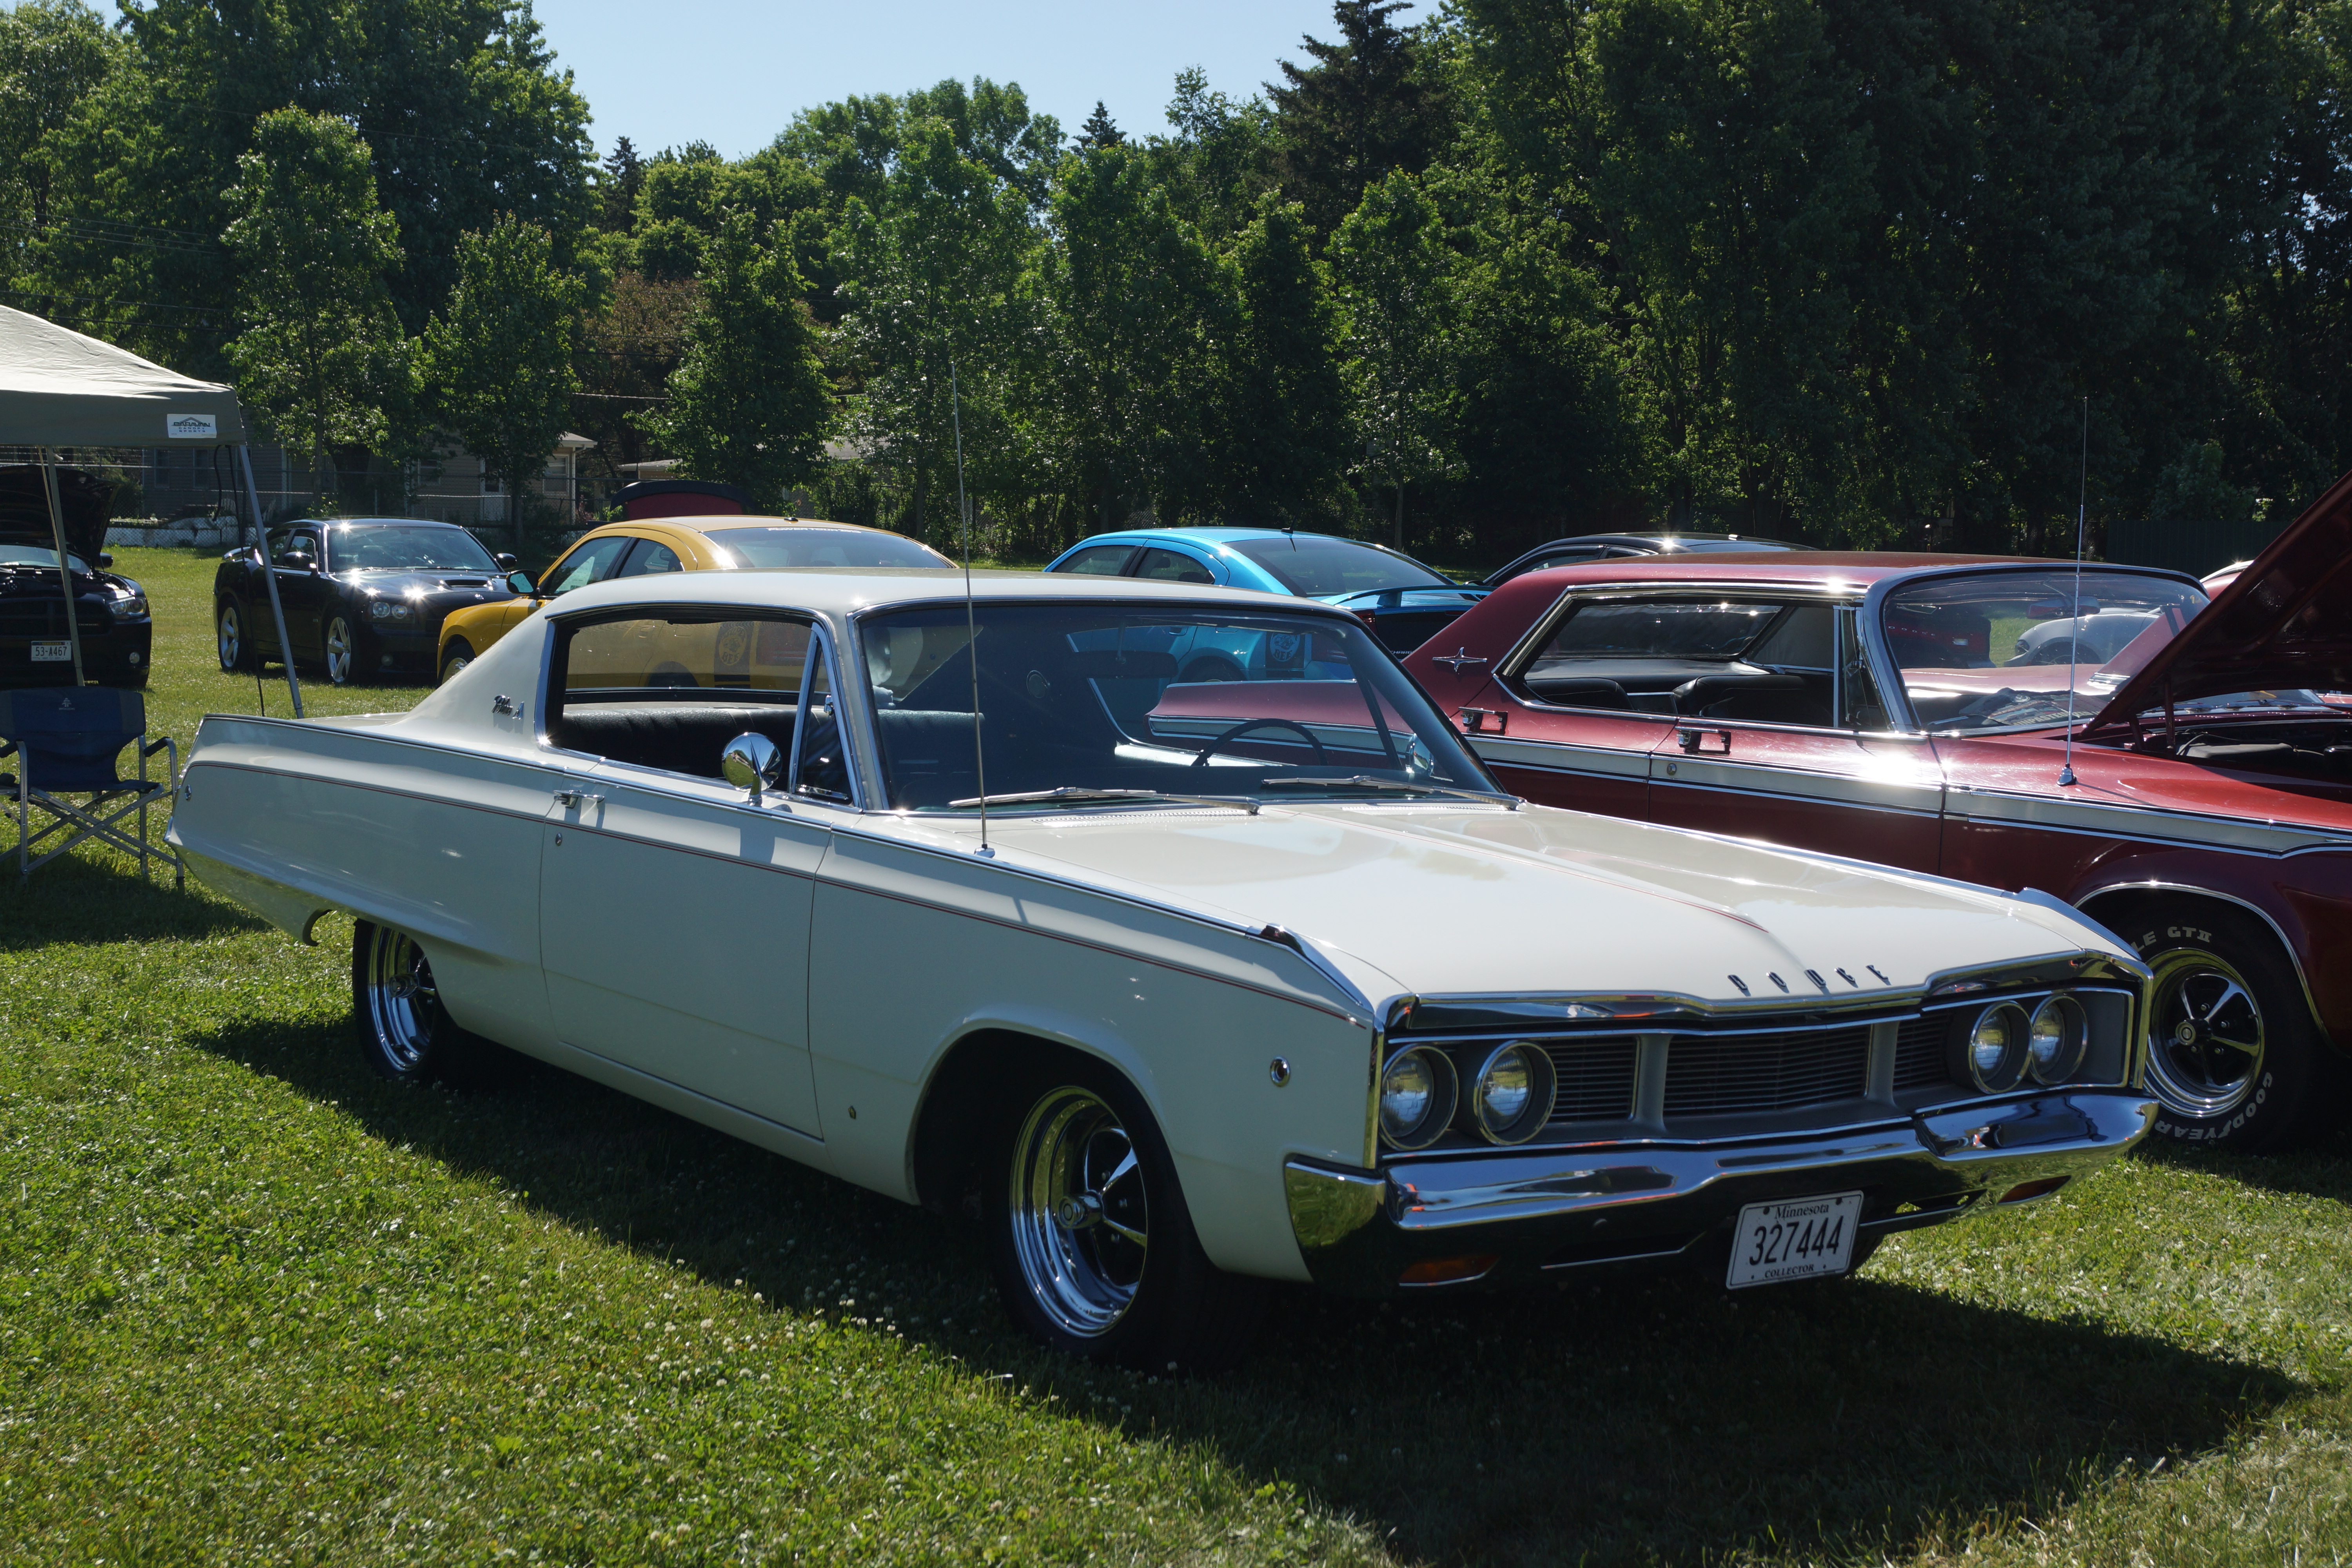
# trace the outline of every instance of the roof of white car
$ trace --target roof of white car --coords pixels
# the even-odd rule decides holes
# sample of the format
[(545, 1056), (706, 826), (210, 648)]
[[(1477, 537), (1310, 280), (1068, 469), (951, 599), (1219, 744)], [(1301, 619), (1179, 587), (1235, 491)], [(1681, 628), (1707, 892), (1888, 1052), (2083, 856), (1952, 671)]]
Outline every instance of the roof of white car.
[[(796, 609), (836, 616), (877, 606), (962, 602), (967, 578), (961, 570), (827, 568), (678, 573), (616, 579), (575, 589), (549, 605), (550, 615), (562, 616), (634, 605), (715, 605)], [(1044, 601), (1224, 604), (1294, 613), (1322, 607), (1292, 596), (1254, 591), (1097, 575), (977, 569), (969, 575), (971, 596), (979, 602)]]

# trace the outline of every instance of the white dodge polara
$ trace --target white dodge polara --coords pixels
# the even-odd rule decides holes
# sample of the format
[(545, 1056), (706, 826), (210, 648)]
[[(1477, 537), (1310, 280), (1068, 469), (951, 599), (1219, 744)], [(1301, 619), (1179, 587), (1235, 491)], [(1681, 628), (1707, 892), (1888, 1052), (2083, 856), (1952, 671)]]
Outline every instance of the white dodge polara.
[(1241, 1353), (1269, 1279), (1365, 1294), (1502, 1285), (1632, 1266), (1703, 1268), (1733, 1288), (1850, 1271), (1889, 1233), (2039, 1198), (2134, 1144), (2154, 1111), (2140, 1089), (2143, 969), (2127, 947), (2060, 904), (1746, 842), (1525, 805), (1504, 793), (1360, 620), (1305, 600), (1129, 580), (950, 572), (748, 573), (624, 579), (564, 595), (407, 714), (299, 721), (219, 715), (204, 720), (170, 834), (202, 879), (303, 937), (331, 910), (356, 917), (352, 980), (362, 1042), (394, 1078), (464, 1073), (498, 1042), (898, 1199), (983, 1215), (997, 1282), (1020, 1323), (1052, 1346), (1140, 1367), (1213, 1367)]

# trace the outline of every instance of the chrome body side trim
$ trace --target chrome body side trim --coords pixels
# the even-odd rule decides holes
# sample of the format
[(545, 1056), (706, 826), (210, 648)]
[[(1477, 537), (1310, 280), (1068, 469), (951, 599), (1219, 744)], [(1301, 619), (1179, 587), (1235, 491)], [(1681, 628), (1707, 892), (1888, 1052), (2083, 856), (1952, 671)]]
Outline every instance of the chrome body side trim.
[(2281, 858), (2316, 851), (2352, 851), (2352, 836), (2323, 829), (2129, 804), (1984, 789), (1955, 784), (1948, 790), (1947, 815), (1954, 820), (2087, 835), (2175, 847), (2213, 849)]
[(2146, 1136), (2158, 1108), (2139, 1090), (2065, 1089), (1928, 1109), (1862, 1130), (1755, 1141), (1477, 1153), (1395, 1162), (1385, 1173), (1332, 1168), (1297, 1157), (1285, 1162), (1285, 1179), (1295, 1238), (1317, 1284), (1351, 1295), (1388, 1294), (1410, 1262), (1473, 1249), (1502, 1257), (1487, 1283), (1523, 1281), (1549, 1268), (1601, 1263), (1717, 1262), (1727, 1251), (1729, 1227), (1745, 1204), (1843, 1189), (1865, 1192), (1864, 1233), (1906, 1228), (1997, 1207), (2000, 1195), (2026, 1182), (2087, 1174)]
[(1638, 780), (1648, 776), (1650, 752), (1645, 750), (1626, 750), (1482, 733), (1464, 736), (1465, 743), (1483, 763), (1537, 771), (1624, 778)]
[(1850, 805), (1880, 811), (1937, 819), (1943, 815), (1945, 787), (1940, 780), (1933, 784), (1899, 783), (1842, 773), (1804, 770), (1774, 763), (1749, 763), (1679, 753), (1650, 753), (1653, 786), (1733, 793), (1745, 796)]

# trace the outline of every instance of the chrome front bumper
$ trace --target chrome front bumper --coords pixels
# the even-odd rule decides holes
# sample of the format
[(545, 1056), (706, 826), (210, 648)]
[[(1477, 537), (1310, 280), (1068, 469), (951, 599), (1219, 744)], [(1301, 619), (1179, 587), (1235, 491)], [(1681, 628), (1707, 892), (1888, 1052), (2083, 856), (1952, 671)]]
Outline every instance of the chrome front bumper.
[(1317, 1284), (1349, 1295), (1388, 1295), (1409, 1267), (1432, 1260), (1494, 1257), (1477, 1281), (1495, 1286), (1601, 1266), (1722, 1268), (1739, 1209), (1750, 1204), (1840, 1192), (1864, 1193), (1863, 1239), (1990, 1210), (2018, 1186), (2084, 1174), (2125, 1152), (2148, 1131), (2158, 1106), (2137, 1089), (2062, 1089), (1916, 1112), (1906, 1121), (1823, 1133), (1737, 1142), (1615, 1143), (1538, 1152), (1491, 1151), (1402, 1161), (1378, 1172), (1291, 1159), (1284, 1169), (1294, 1236)]

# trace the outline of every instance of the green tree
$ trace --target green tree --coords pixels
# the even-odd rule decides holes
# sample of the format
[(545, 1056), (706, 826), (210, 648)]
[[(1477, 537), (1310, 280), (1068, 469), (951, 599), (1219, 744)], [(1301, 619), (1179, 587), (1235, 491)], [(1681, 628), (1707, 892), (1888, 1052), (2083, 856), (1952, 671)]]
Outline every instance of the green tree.
[(832, 394), (819, 356), (816, 326), (803, 300), (803, 286), (787, 248), (761, 246), (752, 215), (729, 214), (708, 249), (702, 279), (703, 310), (688, 327), (686, 353), (668, 383), (668, 405), (637, 416), (636, 422), (678, 459), (685, 476), (743, 486), (761, 506), (778, 506), (786, 491), (814, 475), (832, 414)]
[(443, 310), (430, 321), (420, 344), (421, 380), (430, 406), (499, 483), (506, 497), (517, 551), (520, 554), (548, 459), (562, 435), (575, 382), (574, 355), (586, 283), (557, 264), (554, 240), (540, 225), (506, 217), (458, 241), (456, 283)]
[(1104, 102), (1098, 100), (1088, 118), (1082, 125), (1074, 143), (1082, 150), (1101, 150), (1123, 144), (1128, 140), (1110, 116)]
[(1410, 483), (1445, 475), (1454, 465), (1452, 433), (1457, 327), (1454, 255), (1446, 247), (1442, 217), (1417, 178), (1399, 169), (1373, 183), (1330, 237), (1329, 258), (1345, 322), (1343, 363), (1361, 456), (1357, 470), (1370, 485), (1394, 489), (1393, 541), (1400, 549), (1404, 543), (1404, 488)]
[(121, 40), (81, 0), (26, 0), (11, 10), (0, 11), (0, 285), (13, 288), (25, 272), (29, 237), (47, 230), (53, 216), (58, 139), (84, 99), (99, 89), (121, 64), (125, 52)]
[(58, 141), (59, 226), (42, 241), (42, 275), (58, 292), (96, 297), (92, 329), (195, 374), (221, 369), (226, 302), (240, 293), (234, 258), (212, 242), (232, 217), (223, 193), (264, 115), (289, 106), (345, 121), (369, 147), (379, 198), (398, 225), (404, 254), (387, 283), (404, 331), (417, 332), (454, 284), (457, 240), (507, 213), (544, 226), (569, 255), (595, 208), (586, 105), (554, 63), (529, 6), (519, 0), (273, 0), (268, 5), (216, 5), (211, 0), (150, 0), (124, 8), (132, 62), (84, 99)]
[[(222, 237), (238, 264), (240, 331), (226, 350), (246, 406), (261, 410), (286, 447), (310, 456), (317, 476), (332, 474), (331, 447), (348, 443), (380, 448), (404, 422), (413, 393), (408, 353), (385, 280), (402, 260), (396, 222), (379, 206), (367, 149), (345, 121), (284, 109), (264, 117), (253, 130), (253, 149), (236, 160), (237, 180), (226, 195), (234, 217)], [(321, 477), (321, 499), (331, 500), (334, 487)]]
[(1451, 113), (1444, 93), (1434, 90), (1420, 68), (1420, 41), (1414, 32), (1397, 27), (1390, 18), (1410, 7), (1407, 0), (1335, 0), (1334, 17), (1341, 37), (1333, 44), (1305, 36), (1301, 45), (1316, 64), (1303, 68), (1285, 61), (1279, 65), (1287, 85), (1267, 87), (1276, 112), (1280, 172), (1285, 193), (1304, 205), (1317, 233), (1326, 234), (1358, 204), (1370, 185), (1394, 168), (1422, 174), (1449, 135)]
[(1209, 88), (1204, 71), (1190, 67), (1176, 75), (1174, 96), (1165, 110), (1173, 135), (1150, 138), (1147, 147), (1154, 179), (1167, 189), (1175, 212), (1216, 244), (1227, 246), (1257, 216), (1259, 198), (1275, 186), (1275, 120), (1263, 100), (1239, 101)]
[(1234, 247), (1232, 259), (1239, 301), (1237, 330), (1223, 341), (1225, 352), (1217, 390), (1222, 419), (1214, 454), (1221, 468), (1222, 510), (1237, 522), (1295, 525), (1328, 510), (1339, 489), (1352, 446), (1347, 393), (1338, 357), (1339, 325), (1336, 301), (1311, 256), (1303, 208), (1267, 194)]
[(977, 489), (1000, 497), (1014, 485), (1018, 435), (1007, 414), (1007, 397), (1019, 374), (1027, 311), (1018, 286), (1033, 237), (1023, 193), (982, 164), (959, 153), (950, 125), (930, 118), (908, 128), (876, 211), (852, 196), (837, 237), (849, 308), (842, 321), (841, 358), (859, 389), (851, 403), (850, 435), (876, 468), (897, 478), (908, 492), (912, 532), (928, 538), (933, 494), (951, 494), (955, 477), (950, 365), (961, 393), (962, 431)]
[(600, 208), (598, 226), (609, 233), (625, 233), (634, 227), (637, 200), (646, 182), (646, 163), (628, 137), (620, 136), (601, 166), (601, 177), (597, 184)]

